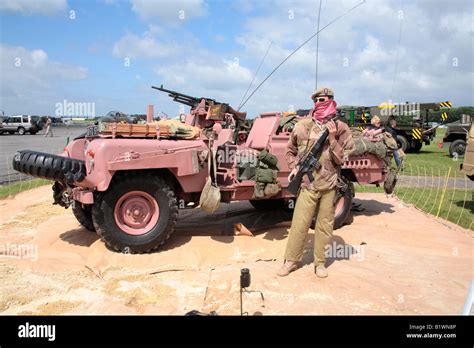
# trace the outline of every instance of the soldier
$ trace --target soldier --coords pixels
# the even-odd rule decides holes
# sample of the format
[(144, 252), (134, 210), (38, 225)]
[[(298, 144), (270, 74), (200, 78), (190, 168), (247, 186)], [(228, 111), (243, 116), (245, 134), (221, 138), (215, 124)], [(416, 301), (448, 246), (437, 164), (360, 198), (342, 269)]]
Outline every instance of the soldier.
[(335, 213), (334, 202), (336, 191), (336, 185), (340, 172), (340, 168), (344, 161), (355, 146), (349, 128), (345, 123), (332, 120), (336, 113), (336, 103), (333, 99), (335, 93), (329, 88), (319, 88), (312, 96), (314, 107), (310, 112), (309, 117), (298, 122), (289, 139), (286, 150), (286, 158), (291, 172), (288, 178), (289, 182), (299, 169), (294, 167), (298, 161), (311, 147), (326, 127), (329, 131), (328, 140), (324, 146), (320, 158), (321, 168), (313, 173), (315, 180), (311, 183), (304, 183), (298, 195), (288, 239), (285, 255), (285, 262), (277, 274), (281, 276), (286, 276), (297, 269), (302, 258), (305, 242), (313, 217), (317, 212), (314, 243), (314, 262), (316, 275), (321, 278), (327, 277), (325, 248), (332, 236)]

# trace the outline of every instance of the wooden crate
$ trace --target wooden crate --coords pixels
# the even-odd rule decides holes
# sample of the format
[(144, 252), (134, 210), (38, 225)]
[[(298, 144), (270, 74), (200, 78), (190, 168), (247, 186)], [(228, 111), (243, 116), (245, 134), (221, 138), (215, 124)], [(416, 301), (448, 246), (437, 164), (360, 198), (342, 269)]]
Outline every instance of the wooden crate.
[(195, 139), (200, 135), (200, 128), (190, 126), (181, 123), (168, 120), (161, 121), (145, 124), (140, 124), (118, 123), (113, 122), (109, 123), (99, 123), (99, 133), (108, 135), (132, 137), (170, 138)]

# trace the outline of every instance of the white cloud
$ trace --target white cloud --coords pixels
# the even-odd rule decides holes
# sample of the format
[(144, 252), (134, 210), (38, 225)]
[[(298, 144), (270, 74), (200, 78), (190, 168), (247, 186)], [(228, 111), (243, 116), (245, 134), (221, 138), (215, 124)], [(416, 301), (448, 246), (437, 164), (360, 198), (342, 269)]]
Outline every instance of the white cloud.
[(31, 0), (2, 0), (0, 3), (0, 11), (19, 12), (24, 15), (31, 15), (35, 14), (44, 15), (54, 15), (66, 10), (67, 6), (67, 0), (43, 0), (39, 1)]
[(29, 50), (23, 47), (0, 44), (0, 74), (2, 77), (2, 82), (0, 85), (0, 102), (6, 110), (19, 113), (27, 112), (36, 113), (38, 105), (47, 105), (43, 110), (53, 110), (54, 103), (63, 99), (63, 83), (69, 81), (76, 81), (85, 79), (88, 73), (87, 69), (83, 67), (70, 65), (55, 61), (50, 60), (47, 54), (44, 50), (40, 49)]
[[(448, 0), (441, 3), (405, 3), (402, 38), (398, 54), (398, 72), (392, 98), (397, 100), (423, 101), (452, 100), (459, 105), (471, 104), (473, 95), (472, 7), (468, 2), (462, 2), (458, 8), (451, 6)], [(336, 23), (325, 29), (320, 35), (319, 69), (319, 85), (329, 85), (335, 88), (337, 100), (342, 104), (372, 105), (390, 97), (396, 66), (400, 3), (386, 0), (367, 2)], [(244, 32), (240, 32), (235, 41), (242, 47), (240, 58), (242, 62), (250, 62), (256, 66), (263, 55), (271, 39), (273, 44), (262, 71), (269, 71), (315, 31), (317, 17), (316, 4), (312, 1), (299, 0), (290, 2), (274, 1), (262, 2), (263, 9), (249, 17), (243, 24)], [(255, 95), (246, 107), (262, 110), (261, 103), (272, 103), (265, 106), (267, 110), (293, 104), (297, 107), (309, 107), (308, 97), (314, 88), (315, 58), (315, 39), (299, 51), (276, 72)], [(321, 26), (343, 13), (359, 1), (338, 1), (338, 7), (323, 2)], [(449, 7), (449, 15), (435, 10), (440, 8)], [(261, 71), (259, 79), (263, 79), (266, 73)], [(459, 62), (458, 66), (453, 65), (454, 58)], [(289, 11), (293, 11), (294, 19), (290, 18)], [(268, 95), (276, 96), (273, 102)]]
[(158, 22), (163, 21), (172, 24), (179, 24), (189, 19), (203, 16), (207, 14), (206, 6), (203, 0), (132, 0), (132, 10), (137, 13), (140, 18), (145, 21), (154, 21)]
[(175, 86), (182, 86), (190, 89), (189, 84), (195, 84), (191, 89), (195, 91), (204, 90), (218, 92), (220, 90), (228, 93), (237, 89), (240, 90), (248, 85), (252, 78), (252, 72), (248, 69), (242, 66), (237, 62), (224, 59), (215, 61), (210, 61), (206, 59), (197, 59), (194, 56), (193, 60), (189, 59), (182, 63), (163, 66), (155, 68), (155, 72), (163, 78), (164, 83)]
[[(472, 46), (465, 44), (472, 39), (470, 30), (464, 30), (464, 24), (453, 24), (455, 17), (463, 23), (467, 4), (457, 9), (450, 8), (449, 15), (451, 19), (443, 21), (439, 13), (431, 11), (432, 5), (405, 2), (402, 39), (398, 54), (398, 73), (392, 94), (392, 87), (396, 66), (400, 3), (389, 0), (369, 1), (321, 33), (319, 59), (319, 86), (328, 85), (335, 89), (337, 102), (343, 104), (374, 105), (391, 97), (395, 101), (415, 101), (424, 102), (444, 100), (453, 100), (456, 105), (471, 104), (473, 85)], [(126, 48), (137, 56), (154, 59), (150, 65), (165, 86), (191, 95), (206, 96), (228, 102), (236, 108), (271, 40), (273, 44), (251, 90), (257, 86), (271, 70), (316, 30), (316, 19), (315, 2), (307, 0), (269, 1), (251, 3), (253, 8), (243, 9), (246, 14), (234, 39), (237, 47), (231, 52), (218, 53), (203, 49), (198, 42), (187, 36), (172, 44), (164, 42), (158, 37), (164, 37), (162, 30), (149, 30), (141, 36), (130, 34), (115, 45), (114, 55), (122, 57)], [(315, 39), (294, 55), (259, 89), (243, 109), (251, 118), (261, 112), (273, 110), (283, 110), (311, 107), (310, 96), (315, 86)], [(343, 13), (359, 0), (341, 0), (336, 7), (323, 2), (321, 26)], [(452, 66), (453, 56), (460, 62), (457, 67)], [(231, 59), (236, 56), (241, 63), (236, 66)], [(246, 4), (245, 0), (232, 4)], [(294, 17), (290, 18), (289, 11), (293, 11)], [(174, 110), (175, 104), (171, 103), (170, 110)], [(185, 52), (194, 52), (191, 56)]]
[[(126, 57), (131, 58), (145, 58), (143, 59), (166, 57), (172, 54), (177, 54), (181, 49), (179, 46), (173, 43), (168, 43), (157, 41), (154, 36), (154, 32), (147, 31), (141, 36), (129, 33), (122, 37), (119, 41), (114, 44), (112, 52), (115, 57), (122, 58)], [(157, 27), (153, 27), (152, 30), (157, 30)]]

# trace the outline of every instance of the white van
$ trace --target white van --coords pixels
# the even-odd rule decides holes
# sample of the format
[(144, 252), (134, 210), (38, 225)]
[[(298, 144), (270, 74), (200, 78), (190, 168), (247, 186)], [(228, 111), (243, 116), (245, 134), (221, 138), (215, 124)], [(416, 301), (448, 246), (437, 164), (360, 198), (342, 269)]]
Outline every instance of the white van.
[(18, 134), (23, 135), (28, 132), (33, 135), (43, 128), (39, 124), (40, 118), (39, 116), (23, 115), (16, 115), (14, 116), (6, 117), (2, 122), (2, 127), (0, 127), (0, 132), (3, 133), (9, 132), (7, 133), (13, 134), (17, 132)]

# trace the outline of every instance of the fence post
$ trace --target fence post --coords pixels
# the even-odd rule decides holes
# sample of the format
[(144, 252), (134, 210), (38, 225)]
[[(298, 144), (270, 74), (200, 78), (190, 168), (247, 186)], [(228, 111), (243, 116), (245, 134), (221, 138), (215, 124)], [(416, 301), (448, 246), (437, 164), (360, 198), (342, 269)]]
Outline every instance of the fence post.
[(447, 175), (446, 180), (441, 197), (440, 202), (437, 213), (436, 217), (439, 217), (439, 215), (442, 203), (443, 203), (444, 198), (448, 183), (451, 170), (451, 167), (449, 167)]

